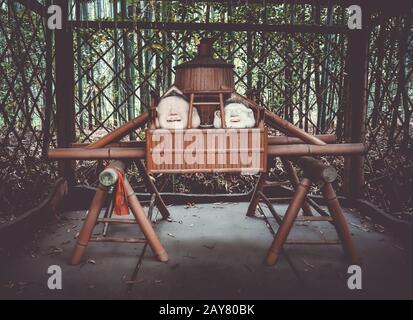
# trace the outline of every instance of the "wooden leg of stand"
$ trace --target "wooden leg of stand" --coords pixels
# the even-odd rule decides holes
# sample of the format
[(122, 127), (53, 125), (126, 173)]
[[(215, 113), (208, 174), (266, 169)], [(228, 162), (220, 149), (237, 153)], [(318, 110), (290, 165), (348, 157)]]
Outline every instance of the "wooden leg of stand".
[(283, 219), (282, 224), (278, 230), (276, 235), (270, 248), (267, 256), (266, 261), (268, 265), (273, 265), (277, 262), (283, 246), (294, 223), (295, 219), (296, 219), (311, 185), (311, 181), (307, 178), (304, 178), (297, 187), (292, 200), (285, 214)]
[(99, 216), (99, 214), (103, 206), (108, 192), (106, 188), (100, 185), (97, 189), (94, 197), (91, 204), (85, 221), (83, 225), (78, 238), (77, 243), (72, 256), (71, 263), (72, 265), (76, 265), (80, 263), (82, 257), (87, 246)]
[(164, 262), (168, 262), (168, 256), (166, 252), (154, 230), (150, 222), (146, 216), (142, 207), (135, 193), (126, 178), (124, 178), (124, 184), (125, 190), (127, 194), (130, 208), (137, 222), (145, 236), (147, 240), (150, 247), (157, 257), (159, 261)]
[(323, 195), (328, 207), (330, 214), (334, 221), (334, 225), (341, 241), (344, 249), (350, 260), (352, 264), (360, 265), (361, 261), (354, 243), (349, 229), (346, 221), (341, 207), (336, 195), (335, 191), (330, 183), (325, 183), (322, 189)]
[(156, 196), (156, 207), (157, 205), (159, 211), (163, 218), (163, 219), (167, 219), (170, 215), (170, 214), (162, 198), (155, 185), (151, 179), (142, 160), (137, 160), (136, 163), (140, 174), (144, 180), (146, 186), (149, 192), (155, 194)]
[[(284, 167), (292, 185), (295, 191), (296, 188), (299, 183), (299, 179), (295, 170), (291, 162), (284, 158), (281, 158), (282, 163)], [(304, 201), (302, 207), (304, 217), (305, 216), (313, 216), (312, 211), (311, 213), (311, 208), (308, 202)]]
[(257, 183), (252, 196), (250, 202), (247, 212), (247, 216), (252, 217), (256, 214), (255, 213), (260, 197), (260, 192), (262, 192), (264, 187), (264, 185), (268, 177), (268, 172), (264, 172), (260, 174), (260, 175)]
[(188, 111), (188, 123), (187, 128), (190, 129), (192, 128), (192, 124), (193, 108), (194, 100), (195, 96), (193, 92), (191, 95), (190, 93), (189, 113)]

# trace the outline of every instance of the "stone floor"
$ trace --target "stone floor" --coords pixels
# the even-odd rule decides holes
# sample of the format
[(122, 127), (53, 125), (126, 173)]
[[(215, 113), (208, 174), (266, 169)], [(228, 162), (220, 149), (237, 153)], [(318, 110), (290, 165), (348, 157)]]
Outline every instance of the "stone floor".
[[(218, 203), (170, 207), (172, 221), (156, 221), (155, 228), (170, 257), (169, 264), (157, 263), (149, 247), (144, 256), (138, 275), (129, 292), (127, 283), (138, 261), (143, 245), (138, 244), (90, 243), (81, 266), (67, 265), (85, 212), (66, 212), (59, 221), (53, 223), (37, 233), (36, 240), (23, 250), (10, 256), (4, 252), (0, 256), (0, 299), (7, 299), (87, 299), (224, 299), (335, 298), (413, 298), (412, 256), (406, 248), (396, 242), (380, 228), (375, 228), (372, 223), (361, 221), (358, 215), (346, 209), (346, 216), (363, 260), (362, 273), (362, 290), (349, 290), (347, 286), (347, 264), (340, 246), (290, 245), (285, 249), (292, 262), (292, 267), (283, 256), (275, 267), (269, 267), (262, 263), (273, 238), (263, 217), (245, 218), (247, 203)], [(327, 222), (302, 222), (296, 224), (290, 235), (290, 239), (336, 239), (334, 228)], [(50, 265), (59, 265), (62, 269), (62, 290), (48, 290), (47, 285), (47, 270)], [(112, 225), (109, 229), (110, 236), (139, 236), (140, 232), (135, 225)], [(271, 226), (276, 230), (276, 224), (268, 210), (262, 206)], [(276, 205), (276, 210), (282, 215), (286, 209), (286, 205)], [(95, 228), (95, 233), (100, 233), (103, 229), (101, 224)]]

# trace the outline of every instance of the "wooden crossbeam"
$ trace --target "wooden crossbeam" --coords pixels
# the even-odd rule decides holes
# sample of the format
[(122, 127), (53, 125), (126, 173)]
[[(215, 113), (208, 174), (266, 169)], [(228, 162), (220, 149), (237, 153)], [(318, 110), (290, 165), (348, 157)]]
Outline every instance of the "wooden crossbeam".
[(281, 24), (277, 25), (273, 24), (260, 24), (238, 23), (189, 23), (167, 22), (116, 21), (102, 21), (84, 20), (82, 21), (72, 21), (68, 24), (73, 28), (102, 29), (152, 29), (165, 31), (166, 30), (172, 30), (176, 31), (180, 30), (197, 31), (214, 31), (237, 32), (247, 31), (254, 32), (273, 32), (296, 33), (338, 34), (345, 34), (358, 31), (351, 31), (347, 25), (326, 26), (310, 25), (303, 25)]
[(145, 239), (127, 238), (123, 238), (105, 237), (98, 237), (92, 236), (89, 241), (94, 242), (107, 242), (126, 243), (145, 243), (148, 241)]

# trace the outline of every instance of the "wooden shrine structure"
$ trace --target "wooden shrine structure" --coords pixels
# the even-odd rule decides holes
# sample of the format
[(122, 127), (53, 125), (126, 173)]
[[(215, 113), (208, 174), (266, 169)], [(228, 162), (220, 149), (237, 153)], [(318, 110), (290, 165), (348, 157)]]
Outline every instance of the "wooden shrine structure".
[[(287, 242), (287, 237), (302, 207), (306, 221), (324, 221), (333, 223), (337, 231), (340, 241), (321, 241), (313, 244), (342, 244), (352, 264), (359, 264), (360, 260), (353, 242), (341, 208), (331, 184), (337, 176), (335, 169), (312, 157), (321, 155), (350, 156), (360, 156), (366, 151), (363, 143), (334, 144), (335, 138), (329, 135), (313, 136), (275, 114), (258, 105), (251, 97), (243, 97), (236, 92), (231, 77), (232, 66), (212, 57), (209, 45), (206, 41), (201, 41), (197, 57), (193, 60), (177, 67), (176, 83), (189, 99), (189, 124), (187, 129), (175, 130), (156, 129), (155, 122), (159, 99), (157, 93), (152, 95), (151, 109), (125, 124), (93, 143), (83, 148), (58, 148), (49, 151), (48, 155), (51, 160), (112, 160), (110, 164), (99, 176), (100, 183), (90, 206), (86, 219), (79, 236), (72, 259), (72, 264), (79, 264), (89, 241), (111, 241), (129, 243), (148, 243), (158, 259), (163, 262), (168, 261), (168, 256), (154, 231), (125, 175), (125, 170), (128, 161), (135, 161), (148, 188), (154, 196), (152, 205), (157, 205), (164, 219), (170, 215), (149, 174), (154, 173), (173, 173), (216, 172), (237, 173), (252, 171), (260, 175), (247, 212), (248, 217), (254, 216), (256, 208), (260, 200), (265, 201), (273, 214), (280, 227), (268, 252), (266, 261), (270, 266), (276, 263), (285, 243), (301, 244), (310, 242), (304, 241)], [(174, 143), (162, 146), (163, 155), (170, 154), (171, 163), (158, 165), (154, 156), (159, 134), (165, 132), (173, 136), (173, 142), (178, 134), (189, 133), (201, 140), (203, 145), (207, 145), (208, 133), (227, 142), (230, 132), (235, 134), (236, 140), (231, 143), (213, 148), (203, 147), (197, 150), (203, 157), (211, 155), (215, 160), (220, 157), (224, 161), (208, 163), (202, 161), (194, 164), (178, 163), (179, 158), (187, 145)], [(284, 218), (279, 216), (263, 193), (263, 188), (269, 171), (268, 158), (281, 157), (295, 192)], [(256, 122), (254, 128), (232, 129), (225, 127), (224, 101), (231, 95), (235, 95), (254, 111)], [(108, 223), (136, 223), (145, 235), (145, 239), (131, 239), (104, 237), (93, 237), (93, 228), (98, 221)], [(125, 199), (119, 199), (115, 196), (115, 202), (125, 201), (126, 213), (130, 209), (134, 216), (134, 220), (112, 218), (110, 213), (103, 218), (98, 217), (112, 188), (124, 190)], [(312, 204), (306, 196), (313, 183), (321, 183), (324, 197), (331, 215), (314, 216), (310, 208)], [(194, 108), (198, 108), (202, 118), (202, 122), (206, 123), (216, 111), (221, 112), (222, 128), (206, 128), (195, 129), (190, 126)], [(118, 142), (126, 135), (147, 123), (146, 141), (126, 142)], [(250, 167), (229, 161), (234, 153), (238, 156), (256, 154), (259, 159), (257, 166)], [(303, 176), (300, 180), (291, 163), (297, 164), (303, 170)], [(268, 127), (280, 132), (283, 136), (268, 136)], [(257, 136), (258, 145), (251, 143), (253, 134)], [(247, 143), (241, 149), (242, 140)]]

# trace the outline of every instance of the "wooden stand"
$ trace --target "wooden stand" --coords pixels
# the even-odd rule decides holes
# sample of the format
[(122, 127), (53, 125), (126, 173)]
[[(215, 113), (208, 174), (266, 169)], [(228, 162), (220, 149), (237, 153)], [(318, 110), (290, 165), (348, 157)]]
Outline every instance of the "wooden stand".
[[(226, 96), (230, 95), (233, 91), (232, 89), (223, 89), (218, 91), (201, 91), (185, 90), (184, 93), (189, 95), (190, 99), (189, 107), (188, 122), (188, 129), (192, 129), (192, 119), (193, 109), (195, 105), (207, 105), (211, 107), (209, 111), (211, 113), (215, 112), (217, 106), (219, 106), (220, 113), (221, 117), (222, 128), (226, 128), (225, 116), (224, 109), (224, 100)], [(214, 96), (218, 97), (216, 102), (196, 102), (196, 97), (204, 98), (207, 97), (214, 97)]]
[(167, 219), (170, 215), (170, 214), (160, 194), (148, 173), (147, 169), (144, 164), (142, 160), (136, 160), (135, 162), (137, 166), (139, 172), (144, 181), (147, 188), (147, 191), (155, 195), (155, 204), (163, 218), (163, 219)]
[(321, 179), (323, 174), (325, 175), (330, 171), (325, 169), (329, 169), (328, 166), (324, 166), (321, 162), (313, 158), (309, 158), (301, 162), (301, 166), (304, 170), (304, 177), (296, 188), (293, 198), (281, 222), (277, 219), (280, 225), (274, 240), (269, 250), (266, 260), (267, 264), (272, 265), (276, 264), (281, 253), (284, 244), (339, 244), (341, 243), (352, 264), (360, 264), (360, 260), (340, 205), (330, 182), (325, 182), (333, 175), (329, 175), (324, 180), (324, 184), (322, 189), (323, 195), (326, 201), (331, 217), (329, 218), (324, 216), (316, 217), (303, 217), (299, 220), (314, 221), (332, 221), (335, 227), (341, 242), (336, 240), (330, 241), (303, 241), (299, 240), (287, 241), (288, 235), (294, 223), (298, 218), (298, 213), (304, 202), (311, 185), (315, 181)]
[[(114, 219), (106, 217), (99, 220), (99, 215), (102, 209), (108, 194), (109, 186), (105, 186), (100, 184), (92, 201), (85, 221), (80, 232), (71, 260), (71, 264), (75, 265), (79, 264), (89, 242), (89, 241), (100, 242), (142, 243), (148, 243), (152, 250), (155, 254), (160, 262), (168, 262), (168, 256), (157, 236), (150, 222), (147, 218), (141, 205), (135, 193), (125, 176), (123, 183), (127, 196), (129, 207), (135, 219)], [(112, 223), (137, 224), (142, 231), (145, 237), (145, 239), (125, 238), (95, 237), (91, 234), (97, 222)], [(121, 161), (114, 161), (107, 168), (115, 168), (123, 173), (125, 166)]]
[[(250, 202), (246, 215), (249, 217), (253, 217), (255, 214), (257, 206), (261, 199), (261, 195), (263, 194), (263, 190), (265, 186), (266, 179), (268, 178), (268, 172), (264, 172), (260, 174), (260, 175), (252, 196)], [(295, 191), (299, 182), (296, 172), (290, 161), (286, 159), (282, 158), (282, 162), (291, 183)], [(307, 200), (303, 202), (302, 208), (304, 216), (313, 216), (311, 208)], [(270, 162), (268, 159), (268, 163)]]

